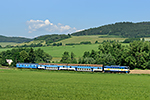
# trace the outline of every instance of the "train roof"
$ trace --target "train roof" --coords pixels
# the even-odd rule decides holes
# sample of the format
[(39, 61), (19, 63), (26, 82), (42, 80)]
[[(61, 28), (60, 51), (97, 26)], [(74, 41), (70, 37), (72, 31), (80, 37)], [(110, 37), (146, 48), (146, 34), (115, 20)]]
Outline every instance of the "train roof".
[(38, 65), (38, 63), (16, 63), (19, 64), (27, 64), (34, 65)]
[(103, 66), (106, 67), (110, 67), (123, 68), (131, 68), (128, 66), (124, 66), (116, 65), (112, 65), (110, 66)]
[(85, 66), (98, 67), (102, 67), (104, 65), (102, 64), (70, 64), (58, 63), (39, 63), (39, 65), (59, 65), (64, 66), (62, 65), (67, 66), (65, 65), (70, 66)]

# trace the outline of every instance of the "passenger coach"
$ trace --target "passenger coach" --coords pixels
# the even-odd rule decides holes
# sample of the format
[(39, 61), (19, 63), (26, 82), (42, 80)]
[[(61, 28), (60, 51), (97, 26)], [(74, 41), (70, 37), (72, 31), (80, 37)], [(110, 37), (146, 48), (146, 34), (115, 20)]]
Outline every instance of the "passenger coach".
[(37, 69), (38, 68), (38, 64), (34, 63), (17, 63), (16, 66), (18, 68), (30, 68)]

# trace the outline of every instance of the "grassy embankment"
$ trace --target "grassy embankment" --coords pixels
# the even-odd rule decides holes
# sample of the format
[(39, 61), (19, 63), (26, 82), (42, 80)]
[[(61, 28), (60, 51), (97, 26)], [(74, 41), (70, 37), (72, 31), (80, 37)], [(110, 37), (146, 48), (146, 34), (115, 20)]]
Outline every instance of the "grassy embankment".
[(106, 99), (117, 100), (115, 99), (125, 100), (129, 99), (136, 100), (149, 100), (150, 98), (150, 84), (149, 75), (140, 75), (124, 74), (120, 74), (98, 73), (82, 72), (64, 71), (53, 71), (22, 69), (15, 69), (17, 70), (11, 69), (0, 69), (0, 99), (3, 100), (25, 100), (29, 99), (42, 100), (48, 99), (55, 100), (78, 100), (76, 99), (83, 100), (81, 99), (88, 100), (98, 100), (102, 99), (102, 100)]

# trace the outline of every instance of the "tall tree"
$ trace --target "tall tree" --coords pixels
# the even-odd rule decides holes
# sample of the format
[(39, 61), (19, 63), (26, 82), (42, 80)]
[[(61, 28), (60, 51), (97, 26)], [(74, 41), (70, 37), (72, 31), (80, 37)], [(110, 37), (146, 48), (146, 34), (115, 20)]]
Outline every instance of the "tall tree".
[(35, 58), (36, 56), (32, 47), (29, 52), (29, 62), (31, 63), (35, 63)]
[(83, 56), (84, 58), (89, 57), (90, 57), (90, 52), (89, 51), (85, 51)]
[(60, 62), (65, 63), (70, 63), (70, 57), (69, 52), (65, 51), (63, 55), (62, 56), (62, 60), (61, 58)]
[(75, 57), (75, 55), (72, 51), (71, 54), (71, 63), (77, 63), (77, 61)]
[(29, 60), (29, 56), (27, 52), (24, 50), (20, 52), (20, 59), (21, 61), (19, 62), (25, 62), (26, 63), (31, 62)]

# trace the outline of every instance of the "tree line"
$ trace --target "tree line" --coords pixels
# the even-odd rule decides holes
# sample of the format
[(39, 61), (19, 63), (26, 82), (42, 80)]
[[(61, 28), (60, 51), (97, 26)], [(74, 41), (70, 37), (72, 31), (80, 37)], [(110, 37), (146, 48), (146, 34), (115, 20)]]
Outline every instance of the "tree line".
[(33, 50), (33, 48), (19, 48), (17, 49), (13, 49), (5, 51), (2, 51), (0, 54), (0, 65), (4, 66), (8, 66), (8, 62), (7, 64), (6, 59), (12, 59), (13, 62), (12, 65), (13, 66), (17, 65), (15, 64), (19, 62), (22, 63), (34, 63), (45, 62), (49, 62), (52, 58), (52, 56), (46, 53), (41, 49), (40, 48), (36, 50)]
[(11, 42), (20, 43), (32, 41), (33, 39), (26, 38), (22, 37), (8, 37), (0, 35), (0, 42)]
[(36, 38), (33, 39), (36, 40), (45, 40), (47, 45), (51, 44), (49, 43), (57, 42), (64, 39), (71, 38), (71, 35), (69, 34), (67, 35), (63, 34), (57, 35), (59, 34), (51, 34), (53, 35), (48, 35), (40, 36)]
[[(91, 52), (87, 51), (84, 52), (83, 56), (78, 58), (78, 62), (75, 58), (75, 55), (72, 51), (71, 55), (68, 54), (70, 53), (65, 51), (63, 55), (61, 60), (59, 61), (62, 63), (71, 63), (88, 64), (98, 64), (111, 65), (115, 65), (130, 66), (131, 69), (137, 68), (142, 69), (150, 69), (150, 46), (149, 42), (139, 41), (135, 41), (131, 43), (130, 44), (125, 46), (120, 43), (114, 42), (113, 43), (107, 42), (104, 43), (99, 45), (98, 50), (99, 51), (92, 50)], [(72, 59), (72, 57), (74, 59), (74, 63)]]

